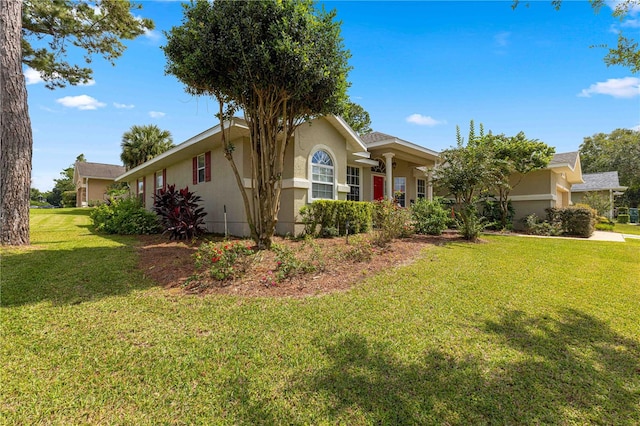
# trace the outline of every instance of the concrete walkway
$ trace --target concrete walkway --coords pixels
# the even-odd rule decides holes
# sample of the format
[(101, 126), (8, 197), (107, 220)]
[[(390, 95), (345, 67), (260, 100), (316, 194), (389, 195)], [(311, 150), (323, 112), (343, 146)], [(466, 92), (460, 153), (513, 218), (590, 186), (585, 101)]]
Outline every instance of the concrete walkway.
[(626, 235), (618, 233), (612, 232), (600, 231), (596, 230), (591, 237), (587, 240), (600, 241), (621, 242), (625, 242)]

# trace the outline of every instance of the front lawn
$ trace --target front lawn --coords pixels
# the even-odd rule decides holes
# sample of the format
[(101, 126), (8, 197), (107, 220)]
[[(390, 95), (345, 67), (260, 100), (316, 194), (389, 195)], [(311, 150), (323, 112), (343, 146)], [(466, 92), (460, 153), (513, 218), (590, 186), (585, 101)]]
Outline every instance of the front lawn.
[(369, 279), (347, 292), (308, 298), (246, 298), (222, 295), (188, 296), (160, 288), (135, 269), (135, 238), (92, 235), (86, 209), (32, 210), (32, 249), (2, 249), (2, 309), (0, 417), (6, 424), (554, 424), (638, 424), (640, 420), (640, 287), (639, 240), (615, 243), (578, 240), (488, 236), (483, 244), (455, 243), (425, 248), (418, 262)]
[(626, 224), (616, 223), (614, 229), (615, 232), (619, 233), (636, 235), (640, 235), (640, 225), (636, 224)]

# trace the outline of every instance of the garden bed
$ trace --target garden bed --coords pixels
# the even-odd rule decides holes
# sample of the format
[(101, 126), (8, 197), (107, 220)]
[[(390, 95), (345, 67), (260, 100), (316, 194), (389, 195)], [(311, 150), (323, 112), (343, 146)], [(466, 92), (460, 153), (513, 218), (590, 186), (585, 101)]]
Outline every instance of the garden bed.
[(318, 295), (347, 290), (363, 279), (396, 267), (413, 262), (426, 247), (443, 244), (461, 239), (456, 232), (446, 232), (440, 236), (415, 235), (411, 237), (392, 241), (386, 248), (373, 247), (370, 260), (356, 261), (346, 253), (356, 245), (347, 243), (345, 238), (315, 239), (310, 242), (280, 238), (275, 238), (273, 242), (291, 249), (299, 259), (311, 259), (317, 267), (315, 271), (276, 281), (272, 278), (277, 265), (273, 251), (264, 251), (257, 254), (245, 274), (239, 279), (221, 282), (204, 278), (194, 278), (196, 271), (194, 258), (198, 245), (183, 242), (167, 241), (166, 236), (154, 235), (140, 236), (139, 255), (139, 266), (145, 276), (178, 293), (227, 294), (255, 297), (300, 297)]

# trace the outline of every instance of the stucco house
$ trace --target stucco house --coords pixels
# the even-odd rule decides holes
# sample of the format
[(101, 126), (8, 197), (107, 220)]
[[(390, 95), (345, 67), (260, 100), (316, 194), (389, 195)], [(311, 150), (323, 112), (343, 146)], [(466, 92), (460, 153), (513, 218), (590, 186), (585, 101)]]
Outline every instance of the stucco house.
[(116, 178), (125, 172), (126, 168), (122, 166), (108, 164), (88, 162), (76, 162), (74, 165), (74, 175), (73, 180), (75, 184), (76, 192), (76, 207), (87, 207), (93, 201), (97, 201), (101, 202), (105, 201), (108, 187), (114, 183)]
[[(298, 234), (304, 229), (298, 213), (301, 207), (315, 200), (324, 199), (364, 201), (396, 196), (400, 203), (407, 206), (414, 198), (431, 197), (432, 193), (428, 170), (435, 165), (437, 153), (404, 140), (380, 133), (374, 133), (361, 139), (339, 116), (325, 116), (303, 124), (297, 128), (286, 152), (280, 209), (277, 227), (278, 234)], [(231, 168), (223, 154), (220, 124), (195, 136), (147, 162), (121, 174), (115, 181), (128, 183), (133, 193), (139, 196), (148, 208), (152, 206), (154, 193), (172, 183), (181, 188), (187, 186), (201, 196), (207, 215), (205, 219), (209, 232), (224, 232), (226, 208), (227, 229), (231, 235), (249, 235), (244, 206)], [(244, 190), (251, 190), (249, 130), (244, 119), (234, 118), (224, 124), (235, 147), (233, 154), (244, 181)]]
[(546, 216), (545, 209), (554, 207), (559, 208), (572, 205), (571, 196), (573, 185), (583, 183), (579, 152), (572, 152), (555, 154), (548, 166), (544, 169), (531, 172), (525, 175), (515, 174), (510, 178), (513, 189), (509, 195), (515, 210), (515, 215), (513, 221), (515, 228), (522, 227), (522, 219), (533, 213), (542, 218)]
[(611, 206), (608, 216), (609, 218), (613, 218), (614, 195), (620, 195), (628, 188), (619, 184), (618, 171), (609, 171), (611, 172), (606, 172), (587, 174), (583, 174), (584, 183), (574, 185), (572, 189), (572, 200), (574, 204), (581, 203), (587, 193), (597, 193), (607, 198)]

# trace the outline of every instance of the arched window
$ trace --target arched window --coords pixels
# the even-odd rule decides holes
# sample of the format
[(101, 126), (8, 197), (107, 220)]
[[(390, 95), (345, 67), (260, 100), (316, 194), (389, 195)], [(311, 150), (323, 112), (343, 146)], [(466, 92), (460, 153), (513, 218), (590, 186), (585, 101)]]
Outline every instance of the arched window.
[(318, 150), (313, 154), (311, 162), (312, 164), (311, 176), (312, 186), (312, 199), (334, 199), (334, 166), (333, 161), (328, 153), (323, 150)]
[(371, 167), (371, 172), (376, 173), (380, 173), (385, 174), (386, 172), (386, 163), (385, 159), (381, 158), (376, 158), (374, 159), (378, 161), (378, 165), (376, 166)]

